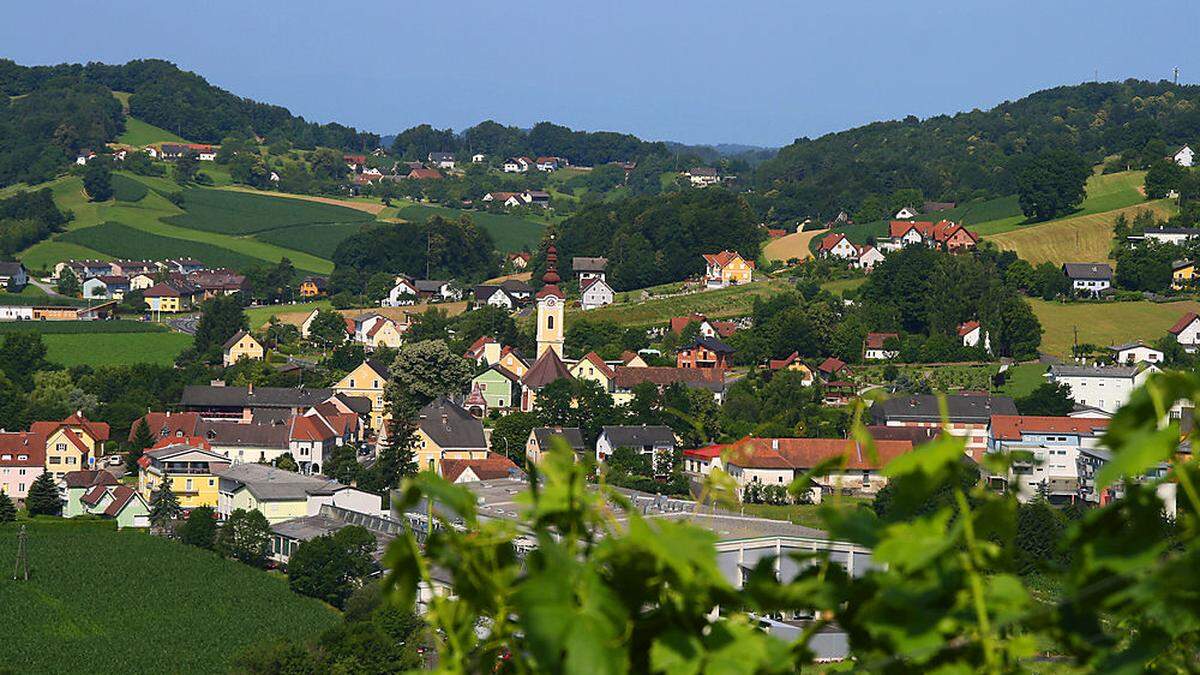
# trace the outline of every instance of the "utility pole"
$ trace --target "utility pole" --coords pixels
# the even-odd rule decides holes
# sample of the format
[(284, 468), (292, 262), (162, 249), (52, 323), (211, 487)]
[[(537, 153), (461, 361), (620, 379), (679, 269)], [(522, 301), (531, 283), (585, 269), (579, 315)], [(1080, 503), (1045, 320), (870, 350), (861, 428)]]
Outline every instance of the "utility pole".
[(27, 554), (27, 535), (26, 526), (22, 525), (18, 534), (18, 546), (14, 570), (13, 579), (28, 581), (29, 577), (29, 570)]

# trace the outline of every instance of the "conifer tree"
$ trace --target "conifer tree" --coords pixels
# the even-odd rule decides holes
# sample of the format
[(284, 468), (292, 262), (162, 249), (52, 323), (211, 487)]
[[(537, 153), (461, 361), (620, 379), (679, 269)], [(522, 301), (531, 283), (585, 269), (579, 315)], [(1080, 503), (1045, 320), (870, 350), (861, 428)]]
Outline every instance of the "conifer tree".
[(57, 516), (61, 514), (62, 504), (51, 473), (44, 471), (31, 485), (26, 500), (26, 509), (30, 516), (43, 515)]
[(4, 492), (0, 490), (0, 523), (12, 522), (15, 521), (17, 513), (16, 508), (11, 498)]
[(149, 517), (151, 524), (156, 528), (161, 530), (182, 515), (182, 508), (177, 497), (173, 491), (170, 476), (164, 476), (161, 486), (152, 496)]
[(144, 418), (136, 422), (134, 430), (134, 437), (131, 443), (130, 449), (126, 457), (126, 471), (132, 474), (137, 472), (138, 468), (137, 462), (143, 455), (145, 450), (151, 447), (154, 443), (154, 438)]

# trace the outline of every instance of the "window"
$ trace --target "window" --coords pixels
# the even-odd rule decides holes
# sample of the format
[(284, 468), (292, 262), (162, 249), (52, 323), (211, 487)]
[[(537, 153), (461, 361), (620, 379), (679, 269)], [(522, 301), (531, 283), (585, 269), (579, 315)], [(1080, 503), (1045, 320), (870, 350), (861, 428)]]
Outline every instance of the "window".
[(193, 480), (191, 479), (186, 479), (185, 488), (185, 490), (189, 492), (193, 490)]
[(550, 331), (554, 329), (554, 316), (550, 314), (547, 318), (547, 327)]
[(49, 463), (52, 464), (61, 464), (62, 462), (62, 457), (53, 456), (48, 458)]
[(352, 389), (353, 388), (357, 385), (355, 385), (355, 381), (352, 377), (352, 379), (350, 379), (349, 385)]
[(29, 456), (26, 454), (21, 454), (17, 456), (19, 460), (28, 460)]
[(59, 452), (65, 452), (66, 450), (66, 444), (64, 443), (60, 443), (56, 444), (56, 450)]
[(13, 455), (9, 454), (5, 454), (1, 456), (0, 455), (0, 459), (7, 460), (11, 460)]

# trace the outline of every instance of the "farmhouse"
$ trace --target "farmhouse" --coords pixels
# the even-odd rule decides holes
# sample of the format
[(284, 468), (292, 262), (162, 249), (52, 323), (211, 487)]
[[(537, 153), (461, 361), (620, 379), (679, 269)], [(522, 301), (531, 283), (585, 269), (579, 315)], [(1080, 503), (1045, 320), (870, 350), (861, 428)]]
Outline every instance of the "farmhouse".
[(724, 250), (716, 254), (702, 254), (706, 264), (706, 272), (704, 280), (706, 288), (723, 288), (733, 285), (739, 285), (753, 282), (753, 272), (755, 264), (753, 260), (746, 260), (735, 251)]
[(540, 206), (544, 208), (548, 208), (550, 204), (550, 194), (543, 190), (525, 190), (521, 195), (521, 199), (527, 204)]
[(1193, 312), (1189, 312), (1183, 316), (1169, 329), (1169, 333), (1174, 336), (1179, 344), (1184, 348), (1187, 353), (1196, 353), (1200, 348), (1200, 316)]
[(28, 283), (28, 273), (22, 262), (14, 262), (0, 261), (0, 285), (8, 291), (13, 293), (21, 291)]
[(825, 235), (822, 239), (818, 247), (818, 255), (822, 257), (835, 257), (847, 260), (857, 259), (859, 255), (857, 247), (842, 233), (835, 232)]
[(594, 278), (605, 279), (605, 273), (608, 262), (607, 258), (601, 257), (577, 257), (572, 258), (572, 268), (576, 275), (581, 287), (584, 282)]
[(438, 180), (442, 179), (442, 174), (435, 169), (430, 169), (421, 167), (423, 168), (415, 168), (411, 170), (407, 177), (414, 180)]
[(1113, 353), (1114, 362), (1120, 365), (1134, 365), (1138, 363), (1145, 363), (1162, 364), (1165, 355), (1161, 351), (1148, 346), (1141, 340), (1125, 344), (1110, 346), (1109, 350)]
[(1064, 263), (1062, 267), (1064, 274), (1070, 282), (1074, 293), (1091, 297), (1099, 297), (1112, 287), (1113, 273), (1112, 268), (1106, 263)]
[(868, 332), (864, 340), (863, 347), (863, 358), (867, 360), (886, 360), (896, 358), (899, 354), (899, 334), (891, 332)]
[(490, 203), (497, 203), (509, 208), (522, 206), (524, 203), (519, 193), (509, 192), (488, 192), (482, 197), (482, 201)]
[(988, 333), (983, 330), (979, 321), (973, 320), (960, 324), (957, 333), (964, 347), (976, 347), (981, 346), (989, 353), (991, 352), (990, 341), (990, 337)]
[(453, 484), (495, 480), (505, 478), (525, 478), (518, 466), (505, 456), (489, 451), (485, 457), (472, 459), (443, 459), (440, 466), (441, 477)]
[(519, 157), (506, 159), (502, 165), (503, 172), (508, 173), (523, 173), (528, 171), (533, 165), (532, 160), (526, 157)]
[(916, 218), (920, 213), (918, 210), (910, 206), (904, 206), (894, 216), (895, 219), (900, 220), (910, 220)]
[(614, 300), (614, 291), (602, 277), (582, 281), (580, 287), (580, 306), (584, 311), (612, 304)]
[(1200, 237), (1200, 228), (1193, 228), (1160, 226), (1146, 229), (1139, 235), (1128, 235), (1127, 240), (1134, 243), (1147, 240), (1162, 244), (1183, 245), (1193, 239)]
[(878, 242), (880, 248), (889, 251), (894, 251), (913, 244), (920, 244), (950, 252), (954, 252), (974, 249), (978, 243), (978, 236), (961, 225), (948, 220), (942, 220), (936, 223), (925, 221), (892, 220), (889, 224), (889, 237)]
[(430, 152), (427, 156), (427, 160), (430, 165), (440, 169), (450, 170), (455, 168), (455, 159), (452, 153), (440, 152)]
[(243, 359), (260, 361), (264, 359), (265, 351), (263, 346), (253, 335), (241, 329), (223, 344), (223, 367), (233, 366)]
[(692, 187), (702, 188), (721, 183), (721, 179), (716, 168), (710, 167), (694, 167), (682, 174), (688, 178)]
[(769, 370), (773, 372), (781, 371), (798, 372), (802, 374), (802, 384), (805, 386), (811, 386), (815, 381), (815, 374), (811, 368), (801, 361), (798, 352), (794, 351), (784, 359), (769, 359), (767, 365)]
[(1169, 158), (1178, 165), (1184, 167), (1193, 167), (1194, 161), (1195, 153), (1187, 144), (1174, 150)]
[(1082, 406), (1091, 406), (1109, 413), (1115, 413), (1118, 408), (1127, 402), (1135, 389), (1143, 384), (1151, 374), (1160, 371), (1156, 366), (1146, 363), (1138, 363), (1131, 366), (1107, 366), (1051, 365), (1047, 374), (1048, 381), (1058, 384), (1065, 384), (1069, 387), (1072, 400)]

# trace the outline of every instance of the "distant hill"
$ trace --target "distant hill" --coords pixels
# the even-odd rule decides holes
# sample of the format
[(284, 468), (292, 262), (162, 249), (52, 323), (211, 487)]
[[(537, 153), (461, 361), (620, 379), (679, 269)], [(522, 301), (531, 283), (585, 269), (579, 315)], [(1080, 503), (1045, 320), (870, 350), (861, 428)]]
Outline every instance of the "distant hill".
[(1015, 192), (1012, 170), (1013, 160), (1028, 153), (1059, 147), (1077, 151), (1096, 164), (1116, 155), (1109, 169), (1142, 168), (1167, 153), (1169, 146), (1200, 142), (1200, 86), (1130, 80), (1123, 82), (1091, 83), (1047, 89), (987, 110), (874, 123), (813, 139), (801, 138), (781, 149), (776, 157), (759, 165), (754, 177), (759, 210), (780, 221), (812, 215), (828, 217), (843, 209), (853, 212), (873, 196), (885, 197), (900, 188), (917, 188), (929, 200), (954, 201), (1003, 196)]
[(722, 160), (740, 160), (751, 166), (755, 165), (775, 157), (780, 149), (767, 147), (730, 143), (691, 145), (673, 142), (666, 142), (667, 147), (674, 153), (695, 155), (705, 162), (716, 163)]

